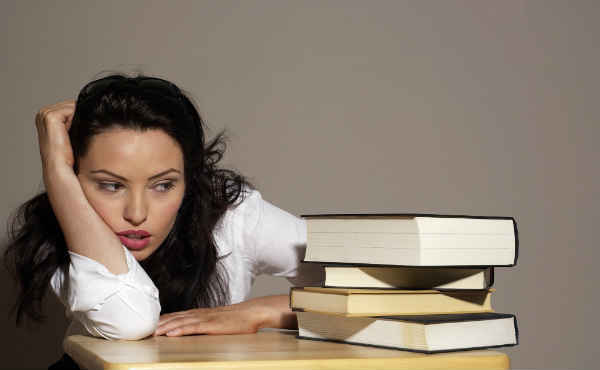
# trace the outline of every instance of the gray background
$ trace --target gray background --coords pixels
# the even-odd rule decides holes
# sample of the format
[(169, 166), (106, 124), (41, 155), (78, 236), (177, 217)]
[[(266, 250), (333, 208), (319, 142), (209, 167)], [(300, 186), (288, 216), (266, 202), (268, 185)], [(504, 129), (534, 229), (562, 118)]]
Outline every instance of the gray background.
[[(0, 218), (5, 245), (5, 223), (13, 209), (42, 189), (41, 167), (33, 118), (39, 107), (75, 97), (80, 87), (103, 71), (141, 72), (168, 78), (192, 94), (210, 128), (209, 137), (225, 126), (232, 133), (224, 163), (255, 180), (265, 199), (294, 214), (330, 212), (420, 212), (515, 216), (519, 225), (521, 248), (517, 267), (498, 269), (494, 308), (518, 315), (521, 345), (506, 350), (514, 368), (591, 368), (597, 351), (597, 274), (593, 269), (598, 256), (595, 213), (598, 208), (599, 156), (594, 145), (599, 138), (598, 97), (600, 54), (598, 46), (600, 9), (597, 1), (294, 1), (187, 1), (169, 2), (149, 1), (57, 2), (5, 1), (0, 2), (1, 100), (0, 156), (3, 182), (0, 197)], [(1, 366), (13, 368), (45, 367), (59, 357), (65, 324), (61, 306), (52, 298), (47, 304), (49, 320), (44, 326), (17, 329), (6, 313), (15, 295), (3, 272), (0, 288), (7, 292), (1, 302)], [(287, 293), (288, 283), (274, 278), (260, 278), (253, 294)]]

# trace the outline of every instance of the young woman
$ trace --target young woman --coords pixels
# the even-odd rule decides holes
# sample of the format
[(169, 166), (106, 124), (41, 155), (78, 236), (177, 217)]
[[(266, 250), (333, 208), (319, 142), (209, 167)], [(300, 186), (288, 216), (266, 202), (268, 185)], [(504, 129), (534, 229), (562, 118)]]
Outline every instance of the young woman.
[(251, 333), (263, 327), (296, 328), (295, 315), (289, 310), (287, 294), (246, 300), (255, 276), (264, 273), (288, 278), (295, 286), (317, 283), (321, 278), (319, 269), (298, 263), (303, 258), (306, 239), (305, 221), (267, 202), (251, 183), (237, 172), (217, 167), (225, 149), (223, 131), (210, 142), (205, 142), (204, 123), (192, 102), (177, 86), (163, 79), (143, 76), (132, 77), (116, 74), (89, 83), (81, 90), (76, 101), (67, 101), (42, 108), (36, 116), (45, 191), (24, 203), (13, 216), (5, 262), (17, 279), (20, 289), (15, 307), (18, 324), (25, 315), (37, 321), (43, 320), (42, 301), (49, 286), (66, 306), (67, 316), (73, 319), (66, 335), (78, 333), (111, 339), (139, 339), (154, 335), (167, 335)]

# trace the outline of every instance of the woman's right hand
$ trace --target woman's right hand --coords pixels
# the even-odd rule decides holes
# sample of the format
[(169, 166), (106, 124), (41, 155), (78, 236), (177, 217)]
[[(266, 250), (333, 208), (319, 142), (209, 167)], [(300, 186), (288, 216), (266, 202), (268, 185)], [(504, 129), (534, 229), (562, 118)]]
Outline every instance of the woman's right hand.
[(74, 157), (68, 133), (72, 120), (75, 109), (75, 100), (68, 100), (41, 108), (36, 114), (35, 119), (38, 135), (41, 159), (44, 170), (52, 166), (64, 166), (73, 169), (74, 161)]

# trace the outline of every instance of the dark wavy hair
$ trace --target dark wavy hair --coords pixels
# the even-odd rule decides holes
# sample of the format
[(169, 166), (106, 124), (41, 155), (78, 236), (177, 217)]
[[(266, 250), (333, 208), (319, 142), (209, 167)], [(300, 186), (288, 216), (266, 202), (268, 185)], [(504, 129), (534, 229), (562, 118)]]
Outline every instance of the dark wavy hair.
[[(213, 307), (230, 303), (226, 272), (221, 268), (212, 231), (229, 207), (242, 201), (249, 189), (255, 188), (248, 179), (233, 170), (219, 168), (217, 164), (223, 157), (226, 147), (225, 129), (205, 144), (204, 123), (194, 104), (184, 92), (168, 81), (139, 74), (133, 77), (117, 73), (89, 83), (79, 93), (69, 134), (75, 160), (74, 171), (78, 172), (78, 159), (85, 155), (91, 140), (96, 135), (116, 127), (142, 131), (152, 129), (162, 130), (178, 142), (183, 152), (186, 191), (173, 227), (161, 245), (152, 255), (139, 262), (159, 289), (162, 314), (200, 307)], [(42, 307), (52, 276), (59, 267), (68, 277), (70, 258), (64, 236), (51, 206), (47, 193), (43, 192), (22, 204), (8, 219), (8, 245), (3, 257), (5, 265), (16, 281), (19, 291), (12, 312), (16, 311), (16, 324), (20, 325), (24, 314), (39, 324), (45, 320)]]

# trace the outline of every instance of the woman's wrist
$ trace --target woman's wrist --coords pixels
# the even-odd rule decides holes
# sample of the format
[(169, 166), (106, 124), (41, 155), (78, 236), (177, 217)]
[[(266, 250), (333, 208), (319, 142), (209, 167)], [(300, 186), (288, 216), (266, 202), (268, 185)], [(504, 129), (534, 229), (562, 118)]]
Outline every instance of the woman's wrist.
[(274, 296), (268, 296), (255, 298), (238, 304), (248, 310), (251, 317), (251, 321), (255, 326), (257, 330), (263, 328), (297, 329), (296, 315), (289, 307), (289, 295), (278, 295)]
[(69, 181), (76, 177), (73, 168), (63, 162), (54, 160), (47, 160), (42, 162), (43, 179), (47, 189), (52, 186), (53, 183), (59, 183), (65, 181)]

